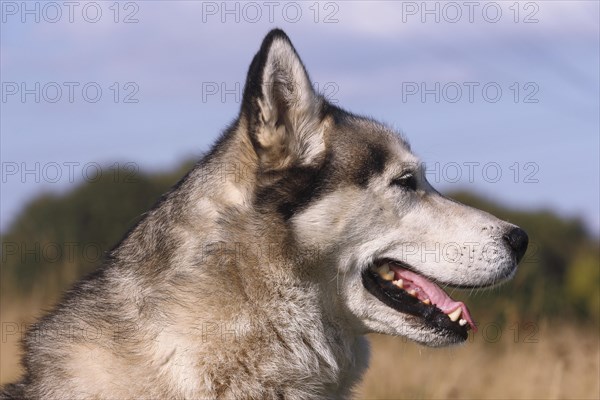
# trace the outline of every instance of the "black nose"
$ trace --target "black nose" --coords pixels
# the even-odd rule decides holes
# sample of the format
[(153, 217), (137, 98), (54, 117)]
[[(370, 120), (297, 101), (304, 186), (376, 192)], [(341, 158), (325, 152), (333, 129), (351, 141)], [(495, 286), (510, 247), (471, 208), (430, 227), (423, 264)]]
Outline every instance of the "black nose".
[(515, 226), (508, 234), (504, 235), (504, 238), (510, 246), (512, 250), (516, 253), (516, 257), (517, 263), (522, 259), (527, 249), (528, 245), (528, 236), (525, 231)]

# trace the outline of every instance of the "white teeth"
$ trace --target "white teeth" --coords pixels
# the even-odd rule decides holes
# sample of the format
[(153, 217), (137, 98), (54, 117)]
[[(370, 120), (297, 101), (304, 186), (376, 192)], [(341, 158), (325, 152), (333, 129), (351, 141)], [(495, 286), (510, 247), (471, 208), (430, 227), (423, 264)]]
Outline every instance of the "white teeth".
[(462, 308), (460, 307), (458, 307), (458, 308), (448, 315), (448, 317), (452, 320), (450, 321), (456, 322), (459, 318), (460, 317), (462, 312)]
[(459, 325), (462, 326), (466, 325), (467, 323), (468, 322), (464, 319), (460, 319), (459, 321)]
[(426, 299), (422, 301), (424, 304), (428, 305), (432, 304), (431, 303), (430, 299)]
[(393, 271), (390, 271), (388, 264), (386, 263), (377, 268), (377, 272), (384, 280), (388, 281), (392, 281), (395, 275)]
[(403, 287), (403, 281), (402, 279), (398, 279), (398, 280), (392, 282), (396, 287), (397, 285), (397, 287), (402, 289)]
[(413, 296), (414, 297), (418, 296), (417, 295), (416, 291), (413, 289), (411, 289), (407, 291), (409, 295)]

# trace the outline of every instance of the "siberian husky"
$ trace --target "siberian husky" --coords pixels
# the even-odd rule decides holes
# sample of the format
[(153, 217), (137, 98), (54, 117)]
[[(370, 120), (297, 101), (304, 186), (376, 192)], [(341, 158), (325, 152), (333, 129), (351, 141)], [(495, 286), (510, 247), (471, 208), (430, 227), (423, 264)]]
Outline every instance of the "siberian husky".
[(367, 332), (401, 335), (427, 346), (444, 346), (463, 342), (476, 326), (465, 304), (452, 299), (439, 287), (484, 288), (511, 278), (528, 245), (527, 235), (520, 228), (440, 195), (425, 179), (422, 166), (405, 139), (385, 125), (339, 108), (314, 91), (304, 66), (286, 34), (275, 29), (266, 36), (249, 69), (239, 116), (202, 160), (156, 204), (111, 252), (101, 267), (70, 290), (56, 308), (34, 325), (24, 340), (24, 379), (3, 389), (1, 398), (62, 399), (143, 399), (156, 398), (199, 399), (325, 399), (349, 397), (368, 364)]

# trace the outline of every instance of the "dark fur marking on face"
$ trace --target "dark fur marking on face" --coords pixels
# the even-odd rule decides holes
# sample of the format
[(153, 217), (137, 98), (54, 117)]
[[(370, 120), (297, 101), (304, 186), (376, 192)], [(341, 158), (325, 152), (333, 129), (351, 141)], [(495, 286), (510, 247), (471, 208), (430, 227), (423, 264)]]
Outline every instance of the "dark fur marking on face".
[(320, 166), (293, 166), (282, 171), (270, 173), (269, 182), (257, 190), (255, 196), (255, 202), (256, 206), (263, 209), (276, 208), (277, 212), (287, 221), (295, 214), (300, 211), (317, 198), (326, 192), (327, 183), (328, 179), (331, 174), (331, 157), (329, 153), (326, 153), (323, 161)]
[(284, 170), (265, 173), (259, 180), (263, 182), (256, 191), (254, 200), (257, 207), (267, 210), (275, 210), (287, 221), (310, 204), (330, 191), (334, 190), (335, 186), (343, 184), (353, 184), (363, 188), (367, 186), (370, 179), (384, 171), (386, 163), (390, 158), (389, 151), (383, 143), (377, 143), (373, 137), (362, 137), (361, 132), (351, 131), (345, 132), (345, 124), (348, 120), (357, 118), (334, 106), (324, 103), (323, 108), (323, 119), (325, 115), (333, 117), (335, 125), (346, 135), (346, 143), (352, 143), (352, 148), (347, 154), (352, 154), (351, 158), (342, 158), (336, 157), (336, 144), (330, 142), (323, 159), (316, 165), (294, 165)]
[(382, 173), (385, 167), (386, 162), (389, 157), (388, 151), (382, 146), (372, 143), (368, 143), (366, 146), (366, 153), (361, 161), (360, 167), (355, 172), (353, 181), (361, 187), (365, 187), (373, 176)]
[(287, 169), (270, 174), (268, 182), (257, 190), (255, 196), (255, 203), (259, 208), (268, 209), (275, 209), (287, 221), (310, 204), (325, 194), (333, 188), (334, 182), (341, 183), (349, 181), (363, 188), (367, 186), (370, 179), (374, 176), (383, 172), (386, 162), (389, 158), (388, 151), (382, 146), (375, 143), (369, 143), (364, 146), (364, 151), (356, 155), (359, 159), (359, 166), (355, 169), (351, 170), (344, 168), (343, 163), (334, 161), (334, 156), (331, 152), (327, 152), (321, 166), (293, 166)]

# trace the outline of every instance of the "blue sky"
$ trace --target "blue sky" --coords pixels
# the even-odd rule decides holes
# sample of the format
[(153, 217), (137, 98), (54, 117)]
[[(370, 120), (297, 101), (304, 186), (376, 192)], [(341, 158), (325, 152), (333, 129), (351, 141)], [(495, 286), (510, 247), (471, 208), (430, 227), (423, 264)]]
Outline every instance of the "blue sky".
[(581, 217), (593, 233), (600, 235), (599, 3), (595, 1), (479, 2), (380, 2), (204, 2), (184, 1), (78, 2), (69, 7), (62, 2), (1, 2), (1, 75), (2, 87), (0, 134), (2, 177), (0, 229), (5, 230), (28, 201), (43, 191), (64, 192), (99, 173), (111, 173), (109, 166), (117, 162), (152, 171), (168, 169), (207, 150), (227, 124), (237, 116), (246, 70), (264, 35), (275, 26), (285, 29), (304, 61), (314, 83), (329, 99), (354, 112), (375, 117), (403, 132), (427, 166), (429, 180), (442, 191), (467, 188), (509, 206), (526, 209), (550, 208), (563, 215)]

